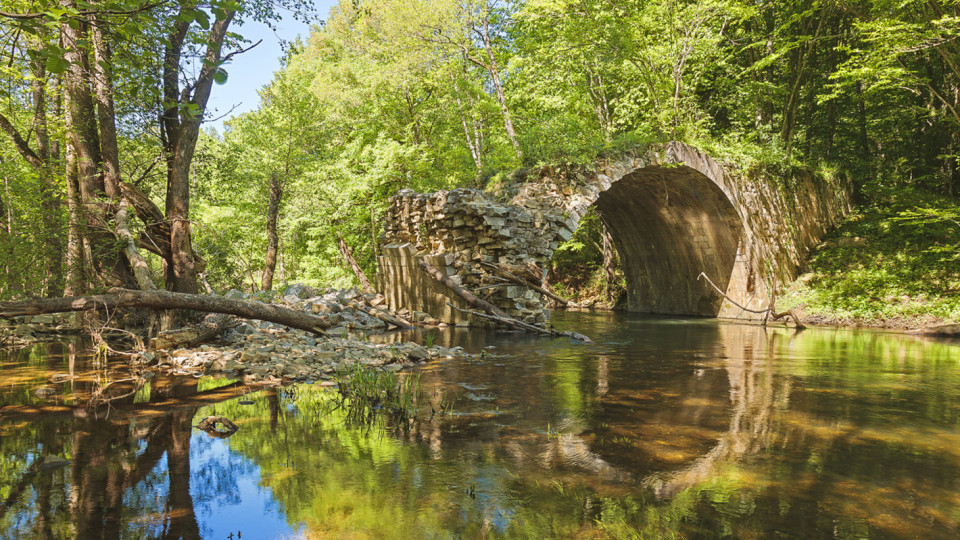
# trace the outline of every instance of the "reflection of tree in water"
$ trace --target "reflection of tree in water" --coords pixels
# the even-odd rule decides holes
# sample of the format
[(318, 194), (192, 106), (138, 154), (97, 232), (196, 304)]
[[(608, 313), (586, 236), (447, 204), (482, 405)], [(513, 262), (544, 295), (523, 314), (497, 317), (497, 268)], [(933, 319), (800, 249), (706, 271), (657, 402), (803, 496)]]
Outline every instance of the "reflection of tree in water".
[[(30, 421), (21, 426), (4, 425), (0, 448), (5, 456), (19, 455), (19, 470), (1, 470), (5, 481), (19, 487), (19, 495), (9, 498), (0, 509), (0, 538), (101, 538), (144, 537), (170, 539), (198, 539), (202, 537), (191, 491), (200, 494), (200, 504), (209, 504), (217, 492), (236, 494), (235, 474), (227, 468), (210, 463), (194, 464), (191, 478), (191, 450), (192, 420), (198, 408), (205, 403), (236, 396), (233, 390), (198, 392), (196, 379), (176, 380), (159, 377), (153, 381), (150, 403), (134, 405), (132, 395), (127, 403), (114, 403), (112, 408), (91, 412), (80, 408), (28, 417)], [(68, 463), (54, 456), (67, 456)]]

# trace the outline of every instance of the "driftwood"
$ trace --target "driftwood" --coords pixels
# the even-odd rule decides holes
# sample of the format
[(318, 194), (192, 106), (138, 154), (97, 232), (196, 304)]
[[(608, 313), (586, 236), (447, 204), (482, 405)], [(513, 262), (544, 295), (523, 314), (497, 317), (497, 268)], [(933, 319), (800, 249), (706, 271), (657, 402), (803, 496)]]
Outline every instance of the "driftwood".
[(559, 296), (549, 290), (534, 284), (500, 267), (490, 263), (482, 262), (482, 265), (491, 269), (502, 277), (517, 284), (531, 289), (555, 301), (564, 306), (569, 305), (570, 301)]
[(436, 268), (422, 260), (418, 262), (421, 270), (436, 281), (455, 293), (473, 307), (480, 309), (489, 314), (505, 319), (512, 319), (510, 316), (492, 304), (478, 297), (471, 292), (455, 282)]
[(771, 295), (771, 301), (767, 308), (762, 310), (757, 310), (746, 307), (738, 303), (725, 293), (702, 271), (697, 279), (704, 278), (714, 289), (718, 293), (737, 307), (747, 312), (764, 315), (763, 322), (765, 326), (769, 319), (777, 320), (788, 316), (793, 318), (796, 328), (801, 330), (806, 328), (792, 309), (781, 312), (775, 312), (776, 290)]
[(193, 347), (219, 337), (224, 331), (238, 325), (237, 321), (233, 315), (218, 313), (209, 315), (199, 324), (158, 333), (150, 342), (150, 349), (156, 350), (186, 347)]
[(384, 310), (380, 310), (372, 307), (368, 308), (363, 306), (358, 302), (350, 302), (348, 306), (363, 312), (388, 324), (400, 328), (411, 328), (414, 326), (410, 322), (391, 314)]
[(357, 278), (360, 284), (362, 292), (367, 293), (374, 293), (375, 289), (352, 255), (350, 248), (346, 244), (342, 237), (338, 237), (338, 246), (342, 256), (349, 265)]
[(421, 270), (438, 282), (454, 292), (472, 306), (484, 310), (485, 314), (474, 311), (461, 309), (449, 304), (453, 309), (498, 322), (505, 325), (540, 334), (570, 337), (588, 343), (593, 343), (587, 336), (573, 332), (558, 332), (542, 328), (514, 319), (492, 304), (478, 297), (446, 276), (434, 267), (421, 260), (419, 263)]
[(123, 289), (112, 289), (110, 293), (78, 297), (48, 298), (10, 302), (0, 302), (0, 318), (10, 318), (18, 316), (65, 312), (138, 307), (162, 310), (179, 309), (228, 314), (254, 319), (264, 320), (322, 335), (331, 325), (327, 320), (307, 313), (274, 305), (230, 299), (216, 296), (187, 294), (162, 291), (138, 291)]
[(581, 333), (569, 331), (557, 331), (543, 328), (508, 317), (502, 317), (490, 314), (486, 314), (471, 310), (460, 308), (448, 302), (447, 305), (456, 310), (475, 316), (498, 322), (502, 324), (526, 330), (533, 333), (558, 337), (568, 337), (586, 343), (594, 343), (589, 337)]

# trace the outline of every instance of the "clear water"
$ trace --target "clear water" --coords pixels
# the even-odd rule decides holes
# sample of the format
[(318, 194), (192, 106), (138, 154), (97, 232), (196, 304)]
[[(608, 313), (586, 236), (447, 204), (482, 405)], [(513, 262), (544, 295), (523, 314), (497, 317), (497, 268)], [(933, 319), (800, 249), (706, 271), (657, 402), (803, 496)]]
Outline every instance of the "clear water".
[[(226, 380), (154, 378), (148, 387), (92, 414), (82, 408), (107, 381), (117, 381), (99, 397), (124, 396), (129, 369), (95, 364), (62, 346), (39, 347), (0, 358), (0, 538), (582, 538), (955, 538), (960, 536), (960, 347), (956, 344), (867, 331), (811, 329), (803, 332), (691, 320), (588, 313), (556, 313), (555, 325), (591, 335), (596, 345), (521, 335), (449, 329), (378, 337), (460, 345), (483, 356), (465, 360), (447, 360), (423, 366), (421, 379), (434, 405), (453, 401), (452, 414), (422, 417), (397, 431), (347, 425), (343, 410), (331, 407), (331, 391), (314, 384), (255, 391)], [(225, 415), (241, 427), (230, 438), (213, 438), (191, 426), (207, 415)], [(50, 383), (50, 376), (71, 371), (79, 377)]]

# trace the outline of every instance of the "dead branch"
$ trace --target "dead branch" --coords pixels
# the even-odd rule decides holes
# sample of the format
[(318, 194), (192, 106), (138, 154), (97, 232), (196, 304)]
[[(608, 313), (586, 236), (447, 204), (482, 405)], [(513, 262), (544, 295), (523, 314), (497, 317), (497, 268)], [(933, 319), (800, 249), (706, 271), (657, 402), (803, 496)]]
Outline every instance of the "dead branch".
[(360, 283), (362, 292), (367, 293), (374, 293), (375, 289), (352, 255), (350, 248), (346, 244), (342, 236), (338, 238), (338, 246), (342, 256), (349, 265)]
[(505, 278), (515, 283), (533, 290), (555, 301), (564, 306), (569, 305), (569, 300), (565, 299), (546, 289), (532, 283), (496, 265), (485, 262), (481, 262), (482, 265), (491, 269)]
[(450, 303), (446, 304), (455, 310), (486, 319), (495, 321), (505, 325), (515, 327), (535, 333), (559, 337), (568, 337), (586, 343), (593, 343), (589, 337), (581, 333), (569, 331), (556, 331), (543, 328), (508, 317), (502, 317), (490, 314), (486, 314), (471, 310), (460, 308)]
[(412, 328), (413, 324), (397, 316), (391, 314), (385, 311), (374, 308), (367, 308), (363, 306), (358, 302), (350, 302), (349, 306), (378, 319), (390, 325), (400, 328)]
[(698, 281), (702, 277), (712, 286), (715, 291), (737, 307), (745, 311), (752, 313), (760, 314), (764, 315), (764, 325), (770, 317), (775, 320), (789, 316), (793, 318), (795, 325), (797, 329), (802, 329), (807, 328), (801, 322), (799, 318), (792, 309), (782, 312), (775, 312), (775, 304), (776, 298), (775, 291), (771, 296), (771, 301), (767, 308), (763, 310), (756, 310), (745, 307), (738, 303), (725, 293), (702, 271), (698, 277)]

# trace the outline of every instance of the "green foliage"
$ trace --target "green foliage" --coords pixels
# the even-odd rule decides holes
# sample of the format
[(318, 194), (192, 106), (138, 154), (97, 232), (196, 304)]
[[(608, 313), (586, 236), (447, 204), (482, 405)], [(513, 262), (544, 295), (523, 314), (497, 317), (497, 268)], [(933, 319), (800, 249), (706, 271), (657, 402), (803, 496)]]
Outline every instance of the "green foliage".
[(875, 324), (897, 324), (898, 319), (914, 320), (929, 318), (960, 320), (960, 228), (955, 219), (960, 211), (955, 202), (917, 190), (902, 190), (862, 210), (832, 235), (811, 257), (808, 270), (814, 275), (808, 285), (799, 285), (793, 300), (785, 299), (781, 308), (801, 301), (807, 305), (807, 312), (834, 320), (852, 319)]

